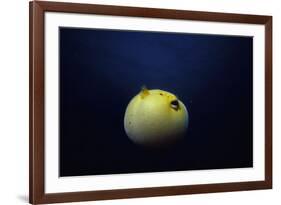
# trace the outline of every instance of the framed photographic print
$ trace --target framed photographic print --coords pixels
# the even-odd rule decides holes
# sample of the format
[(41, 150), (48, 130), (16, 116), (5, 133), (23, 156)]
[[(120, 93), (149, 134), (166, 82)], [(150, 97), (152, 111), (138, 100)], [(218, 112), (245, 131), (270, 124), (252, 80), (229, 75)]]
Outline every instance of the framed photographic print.
[(267, 16), (190, 11), (67, 3), (32, 1), (30, 5), (30, 203), (34, 204), (173, 195), (261, 189), (270, 189), (272, 185), (272, 16)]

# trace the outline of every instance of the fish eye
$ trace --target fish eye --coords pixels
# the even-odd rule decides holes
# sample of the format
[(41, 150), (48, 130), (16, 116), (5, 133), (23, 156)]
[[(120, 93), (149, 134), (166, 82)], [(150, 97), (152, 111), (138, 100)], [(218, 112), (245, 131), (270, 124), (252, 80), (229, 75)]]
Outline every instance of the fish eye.
[(178, 100), (172, 100), (174, 101), (170, 101), (172, 102), (170, 103), (172, 108), (176, 110), (180, 109), (179, 108), (179, 104)]

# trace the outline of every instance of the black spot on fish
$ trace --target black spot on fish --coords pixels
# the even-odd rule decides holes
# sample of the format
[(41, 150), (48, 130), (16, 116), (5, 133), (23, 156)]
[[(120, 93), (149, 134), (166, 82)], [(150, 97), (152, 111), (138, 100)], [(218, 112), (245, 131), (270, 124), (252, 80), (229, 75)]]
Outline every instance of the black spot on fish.
[(170, 102), (172, 103), (171, 104), (175, 106), (178, 106), (179, 104), (178, 100), (174, 100)]
[(175, 110), (177, 111), (179, 108), (179, 104), (178, 100), (175, 100), (171, 101), (171, 107)]

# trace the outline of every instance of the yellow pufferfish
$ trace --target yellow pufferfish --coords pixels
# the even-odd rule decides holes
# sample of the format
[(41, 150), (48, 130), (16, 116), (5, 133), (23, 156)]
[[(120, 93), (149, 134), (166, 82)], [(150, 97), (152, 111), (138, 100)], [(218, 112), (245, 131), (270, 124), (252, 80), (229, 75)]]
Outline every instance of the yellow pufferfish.
[(145, 86), (129, 103), (126, 110), (124, 120), (124, 125), (125, 131), (127, 135), (134, 143), (150, 147), (166, 147), (173, 144), (183, 138), (186, 132), (188, 126), (189, 118), (188, 112), (184, 104), (173, 94), (169, 92), (157, 89), (148, 90)]

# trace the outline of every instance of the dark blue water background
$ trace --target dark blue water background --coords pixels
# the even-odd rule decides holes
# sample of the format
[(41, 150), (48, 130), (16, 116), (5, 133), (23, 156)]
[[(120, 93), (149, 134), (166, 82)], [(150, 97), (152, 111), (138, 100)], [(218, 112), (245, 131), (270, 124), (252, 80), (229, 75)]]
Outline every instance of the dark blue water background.
[[(143, 172), (186, 170), (251, 167), (253, 162), (252, 133), (252, 72), (253, 44), (252, 37), (189, 34), (131, 31), (105, 30), (70, 28), (60, 28), (59, 34), (60, 38), (60, 168), (60, 176), (128, 173)], [(126, 107), (132, 97), (138, 93), (144, 84), (150, 89), (162, 89), (176, 94), (187, 107), (190, 117), (190, 124), (184, 141), (167, 150), (149, 150), (139, 147), (131, 142), (126, 135), (123, 126), (123, 120)]]

